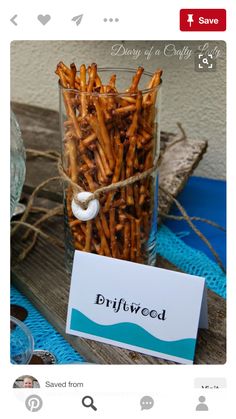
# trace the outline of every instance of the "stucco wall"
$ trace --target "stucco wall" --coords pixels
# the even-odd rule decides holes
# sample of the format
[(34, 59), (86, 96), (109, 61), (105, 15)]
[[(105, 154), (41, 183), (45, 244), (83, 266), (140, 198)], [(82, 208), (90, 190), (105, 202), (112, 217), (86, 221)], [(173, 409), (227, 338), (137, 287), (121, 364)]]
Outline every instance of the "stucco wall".
[[(17, 41), (11, 44), (11, 100), (58, 110), (57, 78), (54, 72), (57, 63), (61, 60), (68, 64), (74, 61), (78, 66), (82, 63), (89, 64), (95, 61), (99, 66), (128, 67), (136, 67), (141, 64), (147, 70), (152, 71), (158, 67), (164, 68), (162, 92), (161, 117), (161, 130), (177, 132), (176, 122), (180, 121), (190, 138), (203, 138), (208, 140), (209, 144), (207, 153), (195, 172), (196, 175), (225, 179), (225, 91), (226, 85), (225, 76), (226, 67), (225, 56), (225, 42), (210, 42), (210, 49), (220, 50), (220, 55), (216, 63), (217, 67), (215, 72), (195, 72), (194, 67), (194, 53), (203, 42), (147, 41), (127, 42), (109, 41)], [(116, 44), (121, 44), (125, 48), (141, 50), (140, 56), (134, 55), (121, 55), (121, 51), (116, 55), (112, 55), (112, 47)], [(144, 51), (149, 51), (153, 46), (152, 55), (148, 58)], [(180, 51), (178, 55), (172, 55), (172, 50)], [(160, 49), (160, 55), (154, 55), (156, 49)], [(188, 56), (190, 49), (193, 53)], [(181, 52), (186, 54), (181, 57)]]

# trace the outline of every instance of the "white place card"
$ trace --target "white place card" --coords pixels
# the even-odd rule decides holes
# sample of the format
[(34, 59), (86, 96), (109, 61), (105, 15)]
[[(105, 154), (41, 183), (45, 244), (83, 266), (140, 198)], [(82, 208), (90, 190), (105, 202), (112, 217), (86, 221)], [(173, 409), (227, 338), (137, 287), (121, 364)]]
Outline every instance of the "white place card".
[(198, 327), (207, 327), (207, 302), (204, 278), (135, 263), (78, 251), (75, 251), (68, 308), (66, 333), (71, 334), (117, 346), (181, 363), (192, 364), (194, 358)]

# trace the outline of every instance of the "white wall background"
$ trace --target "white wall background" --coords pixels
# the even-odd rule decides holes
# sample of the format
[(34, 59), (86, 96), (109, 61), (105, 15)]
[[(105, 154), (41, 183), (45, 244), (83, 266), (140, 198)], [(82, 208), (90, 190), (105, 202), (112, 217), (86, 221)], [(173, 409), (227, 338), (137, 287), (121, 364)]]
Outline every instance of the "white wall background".
[[(87, 65), (95, 62), (102, 67), (133, 67), (144, 66), (145, 70), (152, 71), (159, 67), (163, 68), (164, 72), (163, 77), (161, 114), (161, 129), (171, 132), (177, 132), (176, 121), (181, 122), (188, 136), (194, 139), (207, 139), (209, 144), (207, 153), (195, 171), (195, 175), (221, 179), (225, 179), (225, 156), (226, 128), (225, 117), (226, 67), (225, 46), (224, 42), (209, 42), (210, 50), (216, 46), (220, 51), (220, 56), (217, 60), (217, 67), (215, 72), (195, 72), (194, 67), (194, 53), (204, 42), (193, 41), (189, 42), (161, 41), (133, 41), (123, 42), (123, 47), (131, 49), (139, 49), (143, 52), (136, 60), (134, 55), (122, 56), (111, 56), (112, 46), (122, 42), (116, 41), (16, 41), (11, 44), (11, 99), (15, 101), (52, 109), (58, 110), (58, 100), (57, 77), (54, 73), (57, 63), (62, 60), (68, 65), (74, 61), (78, 66), (83, 63)], [(167, 44), (174, 44), (176, 50), (182, 51), (192, 50), (192, 55), (187, 59), (180, 59), (180, 55), (167, 56), (163, 53)], [(144, 56), (144, 51), (149, 50), (153, 46), (153, 51), (160, 49), (160, 56), (152, 55), (150, 59)]]

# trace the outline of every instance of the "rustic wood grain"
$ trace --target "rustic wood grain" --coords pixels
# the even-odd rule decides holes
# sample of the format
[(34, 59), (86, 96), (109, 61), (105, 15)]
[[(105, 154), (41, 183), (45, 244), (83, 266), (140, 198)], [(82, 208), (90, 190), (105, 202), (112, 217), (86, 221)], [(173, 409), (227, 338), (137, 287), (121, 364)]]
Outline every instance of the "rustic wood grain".
[[(12, 282), (20, 291), (24, 293), (47, 319), (88, 361), (103, 364), (174, 364), (173, 362), (108, 345), (65, 334), (65, 328), (70, 280), (65, 271), (64, 264), (65, 255), (64, 250), (39, 239), (34, 249), (23, 262), (17, 263), (17, 257), (27, 244), (21, 241), (22, 229), (12, 241)], [(175, 196), (183, 187), (189, 175), (202, 157), (207, 145), (205, 141), (197, 140), (188, 140), (169, 146), (177, 137), (169, 133), (162, 133), (161, 147), (163, 152), (163, 156), (160, 171), (160, 184)], [(58, 112), (15, 103), (12, 106), (20, 124), (26, 148), (34, 148), (40, 150), (52, 149), (60, 152), (60, 142)], [(195, 360), (195, 364), (225, 364), (225, 300), (209, 290), (208, 295), (209, 321), (209, 329), (199, 331)], [(57, 174), (56, 164), (51, 161), (41, 158), (27, 160), (27, 173), (24, 191), (29, 192), (42, 181)], [(53, 203), (47, 200), (62, 201), (62, 192), (61, 185), (53, 183), (40, 195), (49, 199), (38, 198), (36, 204), (51, 207)], [(55, 217), (42, 228), (46, 233), (57, 236), (64, 241), (63, 217)], [(176, 270), (178, 269), (167, 261), (158, 256), (157, 263), (159, 267)], [(171, 202), (160, 194), (160, 209), (164, 212), (169, 210)]]
[[(165, 147), (162, 152), (159, 173), (159, 185), (165, 190), (175, 197), (181, 192), (189, 177), (197, 166), (202, 158), (207, 148), (207, 142), (204, 140), (192, 140), (187, 138), (181, 141), (178, 141), (178, 137), (171, 134), (162, 133), (161, 140), (162, 146), (166, 135), (168, 135), (168, 139), (165, 143)], [(164, 193), (162, 189), (159, 192), (159, 212), (168, 213), (172, 204), (171, 198)]]

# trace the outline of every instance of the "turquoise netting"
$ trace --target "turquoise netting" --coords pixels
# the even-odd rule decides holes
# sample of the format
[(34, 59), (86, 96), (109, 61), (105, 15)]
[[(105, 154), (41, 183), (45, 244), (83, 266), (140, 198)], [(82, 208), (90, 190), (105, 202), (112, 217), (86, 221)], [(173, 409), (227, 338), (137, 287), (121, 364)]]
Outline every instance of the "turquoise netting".
[(205, 278), (207, 287), (222, 297), (226, 299), (226, 277), (219, 266), (215, 262), (211, 260), (202, 252), (192, 248), (187, 245), (169, 229), (165, 226), (161, 225), (158, 230), (158, 237), (156, 249), (157, 253), (188, 274), (197, 275)]
[(13, 287), (11, 287), (11, 304), (16, 304), (21, 306), (28, 310), (28, 316), (24, 322), (29, 328), (33, 336), (34, 340), (34, 349), (38, 349), (50, 351), (56, 356), (58, 364), (66, 364), (81, 363), (85, 362), (81, 355), (73, 349), (69, 343), (65, 340), (35, 308), (24, 296)]

